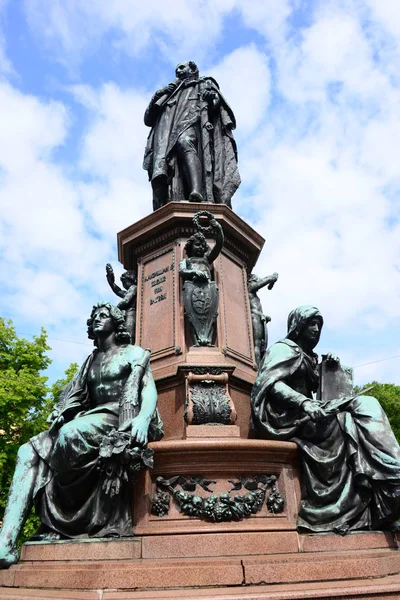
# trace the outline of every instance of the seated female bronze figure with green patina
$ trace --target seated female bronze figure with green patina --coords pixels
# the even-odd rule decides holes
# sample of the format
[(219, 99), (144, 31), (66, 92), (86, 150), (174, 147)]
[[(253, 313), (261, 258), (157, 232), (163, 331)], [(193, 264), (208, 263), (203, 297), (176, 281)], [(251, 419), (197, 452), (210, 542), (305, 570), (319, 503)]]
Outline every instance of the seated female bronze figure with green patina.
[(130, 343), (130, 336), (126, 328), (124, 314), (120, 309), (107, 303), (95, 305), (88, 321), (88, 333), (96, 347), (71, 382), (65, 387), (55, 408), (49, 418), (50, 429), (34, 437), (20, 448), (0, 535), (0, 567), (7, 567), (18, 561), (17, 539), (33, 504), (42, 522), (35, 539), (50, 539), (84, 537), (116, 537), (132, 535), (130, 489), (131, 474), (143, 466), (151, 464), (151, 450), (145, 448), (148, 441), (160, 439), (163, 434), (162, 423), (157, 410), (157, 393), (149, 364), (150, 352)]
[[(379, 403), (374, 397), (363, 395), (325, 401), (312, 398), (319, 384), (318, 356), (313, 351), (319, 340), (323, 322), (321, 313), (314, 306), (301, 306), (291, 312), (288, 318), (288, 332), (286, 338), (272, 345), (266, 353), (251, 395), (252, 419), (254, 427), (260, 436), (267, 439), (293, 441), (300, 449), (302, 464), (302, 496), (298, 519), (298, 530), (317, 532), (335, 532), (343, 534), (350, 530), (374, 530), (391, 529), (395, 520), (400, 516), (400, 449), (386, 416)], [(328, 361), (338, 362), (336, 357), (328, 355)]]

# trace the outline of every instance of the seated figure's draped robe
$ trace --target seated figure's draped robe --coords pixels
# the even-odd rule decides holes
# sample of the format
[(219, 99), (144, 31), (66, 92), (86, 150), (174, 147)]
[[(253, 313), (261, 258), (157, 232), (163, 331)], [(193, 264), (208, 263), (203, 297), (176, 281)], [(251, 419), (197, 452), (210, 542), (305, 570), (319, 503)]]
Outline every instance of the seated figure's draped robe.
[[(76, 416), (66, 423), (57, 431), (45, 431), (32, 438), (30, 442), (39, 457), (38, 472), (34, 494), (35, 509), (42, 522), (42, 528), (53, 530), (68, 538), (83, 537), (111, 537), (132, 536), (131, 503), (128, 486), (123, 486), (123, 492), (113, 497), (107, 496), (102, 488), (104, 479), (98, 468), (99, 448), (102, 441), (113, 429), (118, 429), (119, 419), (119, 402), (111, 402), (95, 405), (91, 400), (88, 388), (88, 379), (90, 368), (97, 350), (87, 359), (78, 373), (64, 389), (57, 406), (68, 417), (67, 407)], [(162, 423), (157, 410), (153, 415), (149, 430), (149, 441), (159, 440), (163, 434)], [(139, 404), (136, 408), (136, 415), (140, 409)]]
[(302, 463), (302, 497), (298, 519), (298, 529), (316, 532), (321, 532), (384, 528), (400, 516), (400, 449), (387, 418), (378, 401), (371, 396), (360, 396), (355, 398), (339, 413), (318, 421), (306, 420), (302, 405), (318, 389), (317, 355), (308, 356), (292, 339), (285, 338), (271, 346), (265, 356), (252, 392), (252, 416), (253, 426), (260, 436), (267, 439), (293, 441), (300, 447)]

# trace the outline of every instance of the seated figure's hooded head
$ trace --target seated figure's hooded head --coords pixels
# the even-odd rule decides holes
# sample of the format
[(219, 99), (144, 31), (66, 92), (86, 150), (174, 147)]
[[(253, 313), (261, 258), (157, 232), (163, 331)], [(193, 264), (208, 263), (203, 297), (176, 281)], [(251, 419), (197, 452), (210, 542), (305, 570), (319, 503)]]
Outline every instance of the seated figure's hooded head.
[(290, 312), (288, 316), (287, 327), (287, 333), (286, 338), (290, 339), (296, 342), (300, 336), (303, 329), (309, 319), (314, 318), (318, 318), (320, 321), (321, 330), (323, 325), (323, 319), (322, 315), (319, 310), (315, 306), (307, 305), (303, 305), (294, 309)]

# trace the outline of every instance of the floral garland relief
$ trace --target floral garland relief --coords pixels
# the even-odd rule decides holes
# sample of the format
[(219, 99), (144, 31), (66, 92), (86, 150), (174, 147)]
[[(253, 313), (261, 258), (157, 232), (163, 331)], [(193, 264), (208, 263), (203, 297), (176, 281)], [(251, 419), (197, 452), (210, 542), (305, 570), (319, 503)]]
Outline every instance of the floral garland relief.
[[(156, 480), (156, 492), (152, 500), (152, 514), (161, 517), (169, 513), (171, 496), (179, 507), (181, 512), (186, 515), (215, 522), (232, 521), (237, 521), (255, 514), (261, 510), (266, 499), (267, 510), (271, 513), (277, 514), (282, 512), (284, 507), (284, 499), (276, 488), (276, 475), (259, 475), (252, 477), (240, 477), (238, 481), (228, 481), (233, 486), (229, 491), (216, 495), (209, 486), (217, 482), (198, 476), (188, 478), (178, 475), (167, 480), (160, 476)], [(203, 497), (194, 493), (197, 485), (213, 495)], [(234, 491), (238, 491), (243, 488), (247, 490), (245, 494), (230, 495)]]

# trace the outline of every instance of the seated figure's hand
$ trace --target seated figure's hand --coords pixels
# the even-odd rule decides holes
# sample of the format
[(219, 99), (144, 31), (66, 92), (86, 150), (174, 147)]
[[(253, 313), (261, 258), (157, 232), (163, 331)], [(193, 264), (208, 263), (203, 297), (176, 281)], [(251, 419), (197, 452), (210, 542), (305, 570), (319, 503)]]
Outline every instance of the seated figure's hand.
[(330, 352), (326, 355), (325, 360), (328, 366), (335, 366), (340, 364), (340, 360), (338, 356), (335, 354)]
[(131, 429), (131, 433), (132, 439), (136, 440), (138, 444), (144, 445), (148, 442), (148, 437), (149, 419), (140, 416), (139, 413), (132, 421)]
[(328, 417), (326, 413), (319, 403), (312, 400), (306, 400), (302, 405), (303, 410), (313, 421), (317, 421), (326, 417)]
[(59, 415), (61, 416), (58, 416), (52, 421), (50, 425), (49, 432), (51, 432), (53, 433), (57, 431), (62, 427), (65, 422), (65, 419), (63, 415)]
[(56, 421), (59, 416), (59, 411), (56, 409), (54, 409), (51, 414), (47, 417), (46, 422), (47, 424), (51, 425)]

